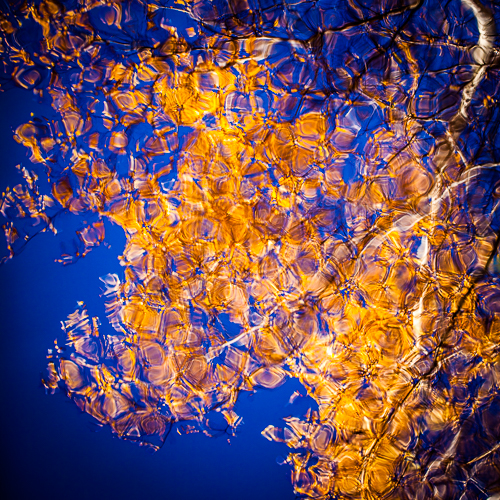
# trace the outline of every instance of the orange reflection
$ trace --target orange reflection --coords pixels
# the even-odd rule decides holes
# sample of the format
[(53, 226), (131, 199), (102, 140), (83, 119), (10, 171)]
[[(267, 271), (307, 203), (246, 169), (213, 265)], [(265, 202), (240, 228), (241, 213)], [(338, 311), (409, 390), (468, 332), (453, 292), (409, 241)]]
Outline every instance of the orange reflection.
[[(187, 27), (185, 38), (159, 16), (160, 5), (149, 3), (147, 24), (152, 45), (120, 58), (97, 39), (95, 23), (118, 46), (118, 36), (131, 20), (121, 2), (87, 4), (82, 11), (67, 11), (52, 1), (26, 11), (43, 28), (44, 52), (36, 57), (48, 68), (60, 60), (73, 63), (71, 78), (53, 71), (44, 91), (49, 94), (59, 118), (44, 124), (34, 121), (19, 127), (16, 138), (32, 151), (32, 161), (44, 164), (52, 189), (50, 195), (38, 193), (36, 175), (24, 170), (25, 183), (4, 194), (2, 214), (53, 229), (51, 211), (55, 207), (77, 214), (95, 213), (100, 219), (78, 232), (80, 258), (104, 240), (104, 219), (121, 226), (128, 240), (120, 260), (125, 269), (123, 280), (114, 274), (102, 277), (108, 320), (116, 332), (107, 335), (100, 332), (98, 318), (90, 318), (83, 305), (64, 322), (67, 342), (53, 351), (44, 384), (51, 392), (62, 386), (77, 405), (121, 437), (160, 447), (173, 422), (188, 421), (186, 432), (200, 429), (210, 435), (210, 411), (222, 412), (231, 433), (241, 423), (233, 408), (240, 390), (279, 387), (289, 376), (298, 378), (319, 407), (302, 418), (289, 417), (283, 430), (270, 426), (262, 432), (267, 439), (284, 442), (293, 450), (288, 457), (296, 493), (313, 498), (426, 498), (436, 470), (452, 485), (447, 466), (456, 453), (463, 468), (493, 455), (496, 436), (492, 422), (483, 424), (484, 446), (475, 459), (466, 454), (466, 429), (474, 417), (486, 419), (498, 396), (498, 237), (493, 217), (498, 203), (498, 180), (484, 173), (495, 165), (470, 166), (459, 146), (463, 101), (449, 100), (462, 108), (444, 120), (447, 128), (429, 132), (425, 124), (434, 102), (418, 87), (420, 68), (415, 45), (398, 36), (382, 75), (377, 73), (376, 50), (366, 41), (366, 55), (376, 69), (356, 72), (354, 56), (319, 79), (325, 63), (316, 52), (334, 53), (342, 35), (324, 32), (321, 50), (308, 43), (251, 35), (229, 40), (225, 30), (205, 32), (202, 45), (188, 42), (208, 28)], [(10, 43), (8, 57), (17, 66), (12, 78), (20, 85), (31, 89), (43, 77), (25, 51)], [(25, 234), (12, 223), (5, 230), (12, 255)], [(199, 12), (204, 2), (177, 2), (180, 12)], [(1, 20), (4, 37), (16, 30), (5, 17)], [(78, 27), (79, 36), (54, 27)], [(276, 30), (286, 23), (286, 16), (273, 21)], [(168, 36), (156, 41), (160, 26)], [(344, 90), (349, 80), (357, 90)], [(440, 493), (435, 498), (459, 498)]]

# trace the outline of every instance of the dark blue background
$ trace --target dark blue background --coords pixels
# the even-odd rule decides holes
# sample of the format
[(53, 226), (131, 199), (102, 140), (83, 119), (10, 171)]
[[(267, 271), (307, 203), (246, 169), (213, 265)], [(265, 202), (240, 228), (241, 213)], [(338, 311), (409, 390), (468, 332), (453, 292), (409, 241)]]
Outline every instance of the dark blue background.
[[(85, 302), (91, 316), (99, 316), (104, 328), (111, 328), (106, 322), (99, 278), (108, 273), (123, 274), (117, 259), (125, 240), (119, 229), (106, 225), (106, 237), (112, 248), (99, 247), (73, 265), (64, 267), (54, 261), (61, 253), (61, 241), (71, 241), (70, 221), (60, 220), (61, 233), (57, 237), (47, 232), (36, 236), (21, 254), (0, 267), (1, 305), (1, 411), (3, 463), (0, 484), (0, 498), (8, 500), (116, 499), (235, 500), (290, 500), (294, 498), (288, 465), (279, 466), (276, 459), (287, 454), (286, 446), (268, 441), (259, 434), (268, 424), (281, 425), (281, 418), (293, 412), (299, 416), (304, 410), (287, 405), (290, 395), (301, 386), (295, 379), (273, 391), (262, 390), (255, 394), (242, 393), (236, 409), (244, 421), (237, 436), (228, 444), (226, 438), (209, 438), (202, 435), (182, 435), (172, 432), (161, 450), (155, 453), (145, 448), (117, 439), (106, 429), (101, 430), (64, 395), (47, 396), (39, 379), (47, 363), (46, 354), (56, 337), (61, 337), (60, 322), (75, 310), (78, 299)], [(37, 116), (50, 115), (50, 109), (36, 101), (30, 92), (12, 88), (0, 94), (0, 145), (2, 153), (0, 189), (20, 183), (21, 177), (15, 168), (17, 164), (30, 165), (26, 149), (13, 140), (13, 130), (20, 124), (28, 121), (32, 112)]]

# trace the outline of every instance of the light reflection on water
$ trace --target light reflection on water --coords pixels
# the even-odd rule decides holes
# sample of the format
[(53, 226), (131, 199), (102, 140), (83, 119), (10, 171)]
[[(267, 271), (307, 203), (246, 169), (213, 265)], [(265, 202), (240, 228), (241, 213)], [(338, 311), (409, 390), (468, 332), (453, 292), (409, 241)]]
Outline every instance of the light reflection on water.
[(2, 18), (4, 77), (53, 104), (54, 116), (35, 119), (17, 128), (16, 139), (31, 150), (33, 165), (23, 169), (24, 182), (4, 194), (2, 207), (10, 256), (17, 254), (41, 229), (56, 232), (62, 214), (72, 214), (80, 227), (58, 260), (70, 265), (106, 242), (106, 224), (121, 227), (127, 239), (120, 260), (124, 272), (101, 276), (106, 316), (114, 330), (106, 333), (81, 303), (64, 323), (65, 338), (51, 351), (44, 384), (50, 393), (62, 387), (78, 406), (122, 438), (159, 448), (175, 423), (180, 432), (235, 435), (243, 417), (234, 410), (239, 392), (280, 387), (288, 378), (297, 378), (317, 406), (285, 420), (285, 429), (269, 425), (262, 434), (293, 449), (288, 457), (295, 493), (316, 498), (367, 498), (484, 498), (497, 490), (496, 449), (498, 298), (498, 180), (497, 135), (498, 55), (494, 28), (498, 7), (469, 2), (381, 2), (368, 6), (346, 2), (332, 7), (320, 3), (237, 5), (207, 2), (58, 4), (46, 1), (26, 7), (15, 4)]

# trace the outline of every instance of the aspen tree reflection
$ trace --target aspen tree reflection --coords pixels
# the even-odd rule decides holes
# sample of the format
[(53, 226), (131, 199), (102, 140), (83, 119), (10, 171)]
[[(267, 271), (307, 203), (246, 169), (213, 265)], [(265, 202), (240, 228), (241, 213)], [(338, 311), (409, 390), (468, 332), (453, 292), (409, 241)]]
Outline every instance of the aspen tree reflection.
[[(239, 391), (278, 387), (290, 376), (299, 379), (319, 408), (262, 431), (266, 438), (288, 444), (294, 492), (309, 498), (487, 499), (499, 491), (500, 396), (499, 385), (500, 298), (498, 261), (500, 184), (499, 165), (499, 52), (496, 32), (500, 8), (495, 2), (422, 0), (281, 2), (265, 1), (50, 1), (9, 2), (1, 15), (2, 87), (14, 83), (52, 102), (54, 118), (37, 117), (17, 130), (16, 139), (31, 150), (33, 165), (21, 169), (25, 180), (5, 193), (1, 204), (10, 259), (40, 230), (57, 230), (57, 217), (62, 210), (88, 221), (76, 235), (73, 249), (61, 256), (62, 265), (76, 261), (105, 240), (104, 220), (121, 226), (127, 239), (121, 260), (125, 274), (102, 276), (108, 319), (115, 333), (101, 333), (98, 318), (90, 318), (83, 304), (64, 322), (66, 341), (51, 351), (44, 383), (50, 393), (61, 387), (81, 409), (123, 438), (159, 448), (173, 423), (184, 421), (183, 430), (212, 433), (211, 415), (221, 413), (234, 434), (242, 418), (233, 410)], [(50, 190), (39, 187), (40, 177), (48, 178)]]

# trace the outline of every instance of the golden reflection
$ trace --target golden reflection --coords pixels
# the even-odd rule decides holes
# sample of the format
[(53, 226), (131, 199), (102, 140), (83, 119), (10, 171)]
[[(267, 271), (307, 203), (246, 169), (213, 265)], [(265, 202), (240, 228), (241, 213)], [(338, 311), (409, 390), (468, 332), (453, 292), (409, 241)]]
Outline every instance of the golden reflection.
[[(149, 2), (144, 24), (150, 46), (120, 53), (132, 32), (130, 7), (118, 2), (88, 2), (72, 11), (51, 0), (21, 9), (19, 16), (36, 21), (44, 33), (39, 52), (30, 55), (10, 36), (19, 30), (7, 16), (0, 17), (4, 54), (13, 66), (13, 81), (50, 97), (58, 118), (46, 123), (35, 120), (18, 128), (15, 138), (32, 151), (31, 161), (44, 165), (52, 192), (39, 194), (36, 175), (24, 169), (25, 183), (5, 193), (1, 212), (12, 221), (5, 227), (11, 256), (37, 223), (54, 230), (51, 215), (57, 206), (76, 215), (95, 213), (100, 219), (78, 232), (80, 258), (104, 240), (104, 219), (121, 226), (126, 236), (123, 280), (116, 275), (102, 276), (108, 319), (116, 332), (103, 335), (97, 318), (90, 318), (83, 304), (63, 323), (67, 341), (52, 352), (44, 385), (52, 392), (61, 386), (77, 405), (121, 437), (159, 447), (173, 422), (188, 421), (186, 433), (198, 429), (210, 434), (209, 412), (221, 411), (232, 433), (242, 420), (233, 410), (239, 391), (278, 387), (289, 377), (296, 377), (319, 406), (302, 417), (285, 418), (285, 428), (266, 427), (264, 438), (287, 443), (295, 493), (314, 498), (429, 498), (430, 484), (452, 484), (451, 460), (472, 475), (470, 463), (495, 463), (495, 428), (488, 420), (498, 404), (498, 225), (494, 215), (498, 202), (498, 181), (493, 164), (474, 164), (460, 139), (460, 121), (482, 76), (479, 71), (456, 87), (432, 129), (431, 109), (441, 106), (434, 94), (419, 88), (419, 75), (425, 70), (416, 41), (429, 45), (411, 22), (407, 36), (397, 36), (388, 55), (365, 36), (346, 41), (331, 27), (305, 43), (253, 32), (236, 39), (207, 2), (176, 2), (176, 8)], [(483, 419), (480, 455), (471, 457), (466, 430), (474, 418)], [(194, 26), (168, 25), (163, 10), (183, 11)], [(361, 53), (371, 66), (356, 70), (356, 57), (342, 53), (342, 42)], [(404, 2), (400, 11), (431, 16), (421, 2)], [(287, 18), (277, 16), (271, 29), (282, 30)], [(464, 58), (464, 49), (449, 44), (449, 50)], [(43, 88), (35, 87), (45, 77), (41, 67), (51, 73)], [(337, 53), (343, 68), (327, 61)], [(451, 491), (431, 498), (459, 498)], [(261, 25), (272, 12), (259, 11)], [(392, 9), (394, 2), (380, 2), (380, 8)], [(71, 262), (75, 256), (65, 255), (60, 261)], [(28, 227), (16, 229), (17, 218)], [(373, 35), (383, 37), (374, 23)]]

